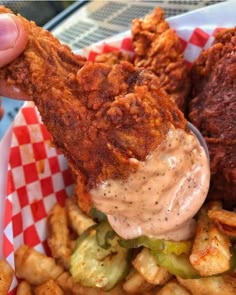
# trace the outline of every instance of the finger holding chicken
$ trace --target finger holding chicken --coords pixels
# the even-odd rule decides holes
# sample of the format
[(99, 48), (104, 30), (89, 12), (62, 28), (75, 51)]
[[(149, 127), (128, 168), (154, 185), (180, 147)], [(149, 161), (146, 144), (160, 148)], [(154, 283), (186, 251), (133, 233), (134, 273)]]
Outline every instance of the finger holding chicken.
[[(161, 87), (160, 79), (151, 71), (133, 65), (127, 61), (112, 65), (90, 62), (72, 52), (67, 46), (63, 45), (48, 32), (18, 15), (28, 33), (29, 41), (24, 52), (12, 63), (1, 69), (0, 79), (8, 82), (9, 87), (17, 87), (36, 103), (44, 123), (51, 134), (55, 145), (66, 157), (75, 174), (83, 180), (85, 190), (91, 195), (93, 204), (107, 215), (111, 225), (122, 237), (129, 238), (144, 235), (177, 240), (186, 239), (193, 234), (194, 223), (192, 219), (204, 201), (208, 190), (209, 178), (209, 167), (206, 154), (198, 141), (188, 128), (186, 120), (176, 104)], [(0, 13), (4, 12), (4, 8), (0, 8)]]

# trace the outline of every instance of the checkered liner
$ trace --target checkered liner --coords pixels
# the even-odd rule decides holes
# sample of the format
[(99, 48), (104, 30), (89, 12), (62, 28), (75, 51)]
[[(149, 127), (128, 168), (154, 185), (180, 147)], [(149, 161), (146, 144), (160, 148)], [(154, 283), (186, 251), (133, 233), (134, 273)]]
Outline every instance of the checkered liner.
[[(73, 190), (73, 181), (69, 171), (65, 158), (55, 148), (51, 146), (51, 139), (50, 135), (41, 121), (39, 113), (32, 102), (27, 102), (20, 111), (13, 125), (13, 132), (10, 151), (7, 188), (6, 205), (4, 224), (3, 251), (4, 255), (14, 268), (14, 250), (24, 243), (29, 245), (42, 252), (48, 253), (46, 238), (46, 218), (50, 209), (56, 201), (63, 205), (66, 197), (71, 195)], [(186, 61), (190, 67), (193, 61), (203, 49), (209, 47), (214, 38), (214, 34), (217, 28), (216, 26), (210, 27), (203, 29), (199, 27), (192, 27), (188, 23), (188, 29), (180, 30), (175, 28), (183, 44)], [(129, 36), (130, 32), (113, 37), (106, 41), (85, 49), (82, 53), (92, 60), (100, 53), (119, 49), (130, 52), (132, 55), (133, 49), (132, 44)], [(9, 294), (14, 294), (14, 289), (17, 283), (16, 278), (13, 283)]]

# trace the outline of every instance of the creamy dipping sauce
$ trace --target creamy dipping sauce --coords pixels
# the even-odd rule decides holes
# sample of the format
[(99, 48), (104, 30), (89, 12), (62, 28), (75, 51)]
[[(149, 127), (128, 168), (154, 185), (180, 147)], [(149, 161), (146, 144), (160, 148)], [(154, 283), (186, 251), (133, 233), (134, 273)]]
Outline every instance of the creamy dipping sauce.
[(153, 238), (159, 238), (175, 240), (184, 240), (190, 238), (194, 233), (195, 222), (193, 218), (204, 202), (209, 188), (210, 176), (209, 162), (205, 152), (198, 140), (192, 133), (188, 134), (182, 129), (172, 129), (168, 133), (165, 140), (148, 156), (144, 162), (131, 159), (129, 160), (138, 162), (138, 168), (137, 172), (133, 173), (125, 180), (109, 179), (90, 191), (95, 205), (98, 209), (107, 214), (109, 222), (118, 235), (125, 239), (129, 239), (144, 235)]

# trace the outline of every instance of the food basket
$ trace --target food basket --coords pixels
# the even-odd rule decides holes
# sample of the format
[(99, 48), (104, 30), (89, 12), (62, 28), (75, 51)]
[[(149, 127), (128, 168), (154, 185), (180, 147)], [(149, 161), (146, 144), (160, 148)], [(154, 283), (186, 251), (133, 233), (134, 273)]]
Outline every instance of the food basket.
[[(64, 205), (65, 199), (73, 194), (73, 179), (68, 168), (67, 162), (63, 155), (54, 148), (51, 143), (51, 137), (46, 128), (43, 124), (37, 109), (32, 102), (26, 102), (17, 115), (15, 120), (0, 144), (0, 196), (1, 200), (0, 217), (0, 229), (2, 245), (0, 255), (6, 258), (14, 269), (14, 251), (22, 244), (27, 244), (42, 252), (48, 253), (46, 238), (46, 219), (49, 211), (55, 202)], [(228, 1), (204, 8), (168, 19), (170, 26), (175, 29), (183, 45), (185, 60), (189, 67), (202, 50), (210, 46), (214, 39), (214, 35), (218, 28), (235, 26), (236, 1)], [(133, 55), (133, 50), (129, 31), (127, 31), (78, 52), (92, 61), (97, 54), (114, 50), (123, 50)], [(14, 279), (9, 294), (13, 294), (18, 281)]]

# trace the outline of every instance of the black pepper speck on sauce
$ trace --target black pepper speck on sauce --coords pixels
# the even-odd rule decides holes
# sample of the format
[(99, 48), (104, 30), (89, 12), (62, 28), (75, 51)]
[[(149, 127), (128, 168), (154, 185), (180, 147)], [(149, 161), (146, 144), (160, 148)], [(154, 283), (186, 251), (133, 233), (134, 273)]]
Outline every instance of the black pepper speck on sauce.
[(96, 207), (108, 215), (109, 222), (115, 231), (123, 238), (128, 239), (144, 235), (154, 238), (162, 238), (176, 240), (181, 240), (189, 238), (192, 234), (194, 225), (193, 217), (202, 205), (206, 197), (209, 188), (210, 174), (208, 159), (203, 149), (194, 135), (173, 127), (168, 133), (166, 138), (147, 158), (144, 162), (139, 162), (139, 167), (137, 172), (131, 175), (126, 181), (112, 179), (108, 180), (100, 185), (96, 188), (91, 190), (92, 197)]

